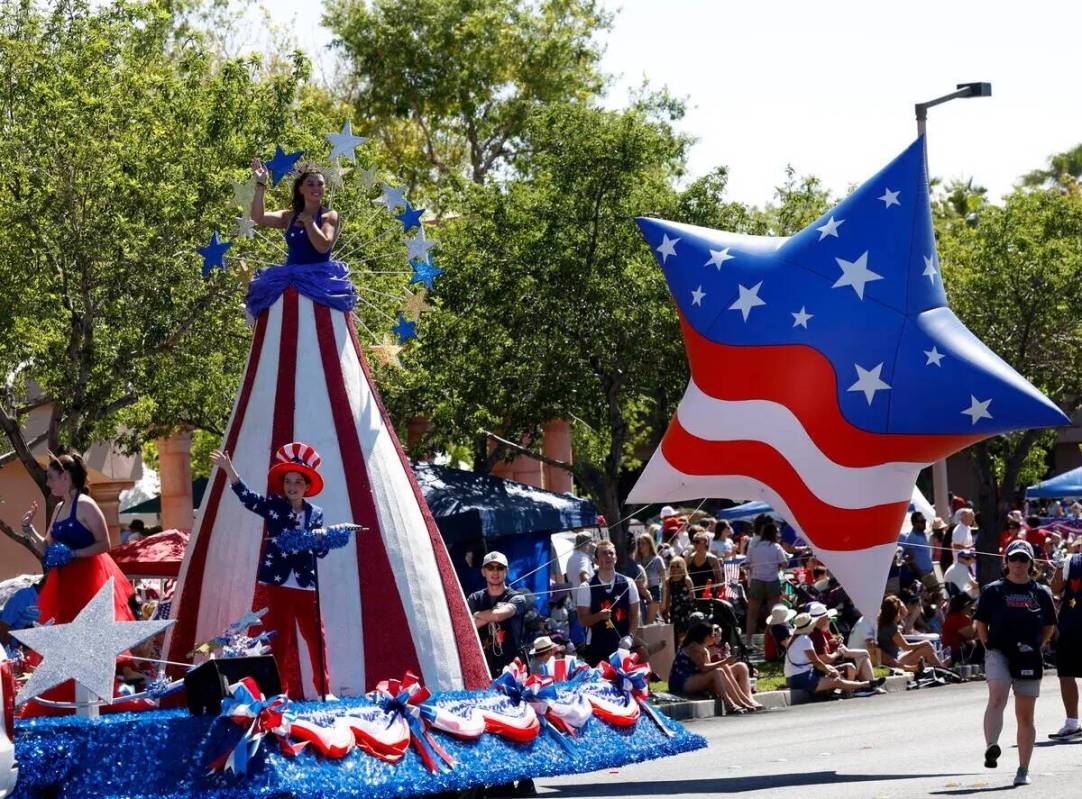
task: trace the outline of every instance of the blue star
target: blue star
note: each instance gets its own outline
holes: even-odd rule
[[[203,258],[202,274],[204,279],[208,278],[214,267],[225,270],[224,254],[233,244],[228,241],[220,241],[218,231],[214,231],[210,241],[206,246],[197,248],[197,251]]]
[[[275,156],[264,164],[270,170],[272,177],[272,185],[277,186],[281,179],[292,171],[296,163],[303,156],[303,151],[300,150],[289,153],[284,152],[280,146],[276,146]]]
[[[416,327],[416,323],[406,319],[404,315],[400,311],[396,325],[392,329],[398,338],[398,344],[404,344],[413,339],[417,339]]]
[[[396,216],[403,226],[404,232],[408,232],[411,228],[420,226],[421,222],[421,217],[426,209],[416,209],[407,201],[404,211]]]
[[[409,261],[414,271],[409,284],[420,283],[425,285],[427,289],[432,290],[435,278],[443,274],[443,270],[428,262],[417,260]]]

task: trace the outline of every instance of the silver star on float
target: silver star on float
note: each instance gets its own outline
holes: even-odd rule
[[[436,242],[425,238],[423,227],[419,227],[415,235],[406,241],[408,252],[408,259],[412,261],[417,260],[425,263],[429,262],[428,251],[436,246]]]
[[[373,167],[369,168],[359,168],[357,171],[357,177],[364,187],[369,188],[375,186],[378,182],[378,171],[377,167]]]
[[[394,187],[384,182],[382,189],[382,193],[380,197],[373,202],[384,205],[388,212],[393,214],[396,208],[400,206],[406,208],[406,201],[403,187]]]
[[[75,680],[101,699],[110,700],[113,695],[117,657],[142,642],[158,634],[173,624],[175,620],[143,621],[117,621],[114,612],[114,583],[111,577],[71,622],[10,631],[15,638],[41,655],[43,659],[18,694],[16,704],[21,704],[68,680]]]
[[[246,216],[235,217],[235,225],[234,236],[241,237],[252,239],[255,237],[255,225],[254,221]]]
[[[365,143],[367,138],[353,135],[351,121],[347,120],[339,134],[325,134],[325,138],[331,143],[333,148],[329,158],[332,162],[339,157],[343,157],[350,161],[355,163],[355,148]]]

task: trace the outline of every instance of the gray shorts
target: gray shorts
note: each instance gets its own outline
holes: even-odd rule
[[[765,581],[753,579],[749,579],[748,586],[748,598],[763,601],[768,601],[782,594],[781,584],[779,579]]]
[[[1011,677],[1007,657],[1001,652],[997,650],[987,650],[985,654],[985,676],[988,681],[994,681],[1011,682],[1015,696],[1038,697],[1040,693],[1041,679],[1022,679]]]

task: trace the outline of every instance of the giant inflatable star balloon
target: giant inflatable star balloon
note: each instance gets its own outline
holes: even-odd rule
[[[988,436],[1019,429],[1066,424],[1069,420],[1058,408],[973,335],[948,308],[934,243],[922,139],[918,139],[890,164],[808,228],[789,238],[749,236],[646,218],[638,222],[665,275],[678,310],[690,366],[691,382],[663,439],[628,498],[628,502],[656,502],[714,497],[766,500],[805,537],[865,614],[876,612],[917,474],[923,467]]]

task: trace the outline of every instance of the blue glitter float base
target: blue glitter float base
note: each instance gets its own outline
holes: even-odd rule
[[[475,742],[462,742],[444,734],[433,733],[457,764],[445,773],[430,773],[412,746],[402,761],[391,765],[355,749],[341,760],[326,759],[309,749],[292,759],[281,754],[272,740],[265,741],[248,776],[206,775],[207,764],[239,741],[240,727],[218,717],[193,717],[181,709],[107,715],[93,722],[73,717],[35,719],[17,722],[15,741],[20,774],[13,799],[151,799],[286,799],[332,799],[336,797],[407,797],[506,783],[514,780],[594,771],[704,748],[707,742],[668,718],[662,720],[675,734],[667,738],[644,713],[633,728],[617,729],[593,717],[574,741],[572,754],[545,733],[529,744],[515,744],[488,733]],[[292,705],[299,716],[336,716],[358,711],[371,712],[372,704],[364,698],[349,698],[327,703],[299,702]],[[493,702],[492,692],[438,694],[431,701],[459,709]]]

